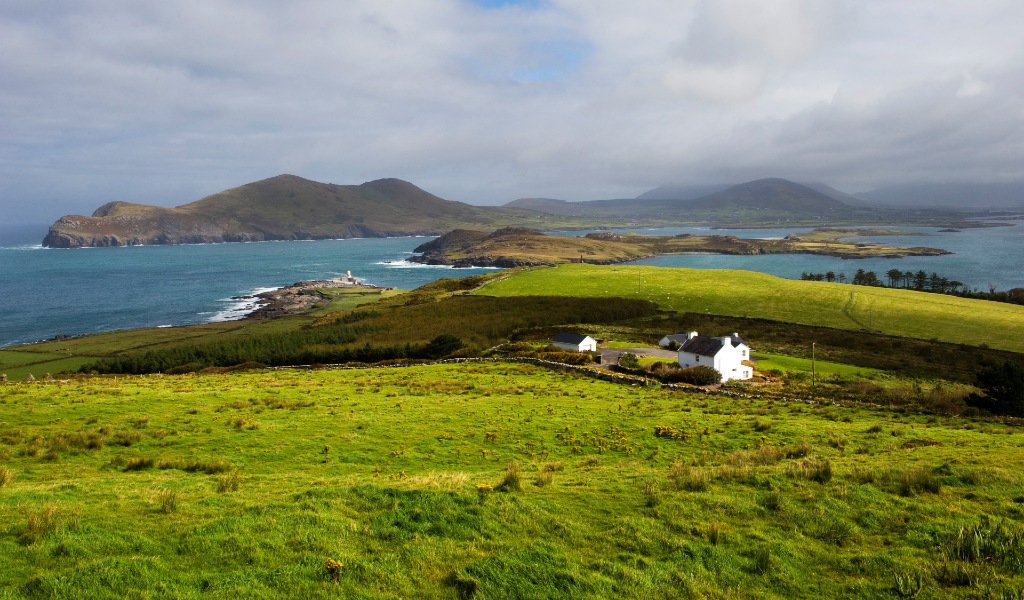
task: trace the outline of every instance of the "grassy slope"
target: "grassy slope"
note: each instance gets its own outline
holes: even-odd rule
[[[942,584],[938,547],[946,534],[989,517],[1012,524],[1024,518],[1019,502],[1020,470],[1024,465],[1018,435],[977,427],[966,421],[851,409],[718,399],[608,384],[528,367],[498,364],[368,370],[96,379],[67,384],[0,387],[0,468],[14,475],[0,490],[0,597],[156,597],[453,598],[475,586],[478,598],[753,598],[890,597],[896,575],[923,573],[927,597],[975,597],[984,590],[1020,589],[1024,578],[1008,568],[954,561],[975,583],[964,587]],[[761,460],[749,453],[757,439],[785,448],[807,439],[814,460],[830,460],[834,476],[826,484],[803,478],[800,459]],[[240,477],[233,492],[229,475],[166,469],[124,470],[132,458],[212,464],[226,460]],[[522,492],[493,492],[481,506],[474,485],[499,484],[509,460],[522,465]],[[673,425],[695,434],[689,442],[654,437],[655,425]],[[76,448],[74,434],[93,432],[106,442],[101,449]],[[328,556],[345,564],[337,585],[330,582],[323,567]],[[904,476],[942,485],[938,493],[900,486]],[[923,437],[943,445],[904,450],[903,443]],[[602,453],[589,441],[593,435],[618,440]],[[553,467],[549,485],[534,484],[546,463]],[[118,435],[136,439],[130,447],[115,444]],[[566,445],[558,435],[584,439]]]
[[[603,266],[575,264],[529,271],[489,284],[476,293],[496,296],[569,294],[586,297],[621,296],[652,300],[664,309],[762,318],[846,329],[862,329],[871,324],[872,329],[886,334],[977,345],[984,343],[994,348],[1024,353],[1024,307],[1014,305],[905,290],[819,282],[794,281],[748,271],[683,269],[633,266]],[[642,288],[638,293],[638,272]]]

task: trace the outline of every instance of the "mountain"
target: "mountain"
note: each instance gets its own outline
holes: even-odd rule
[[[769,216],[767,210],[777,217],[802,219],[844,213],[849,207],[839,200],[803,185],[782,179],[775,178],[752,181],[723,189],[719,186],[706,186],[717,191],[696,197],[678,198],[663,198],[658,196],[675,196],[672,190],[683,192],[697,193],[698,185],[687,188],[660,187],[632,199],[604,200],[574,202],[537,198],[516,200],[503,206],[509,208],[525,208],[550,214],[579,217],[602,218],[621,217],[635,220],[688,221],[700,221],[730,219],[735,222],[735,215],[740,214],[743,220],[751,217],[757,220]]]
[[[965,183],[955,184],[923,184],[894,186],[856,194],[860,198],[871,202],[878,206],[912,208],[931,208],[965,210],[998,210],[1002,209],[1017,210],[1024,209],[1024,182],[977,184]]]
[[[66,215],[52,225],[43,246],[66,248],[89,246],[110,246],[229,242],[298,239],[323,239],[420,235],[437,235],[461,227],[494,228],[511,225],[535,226],[540,214],[529,211],[474,206],[437,197],[408,182],[397,179],[382,179],[357,185],[340,185],[320,183],[292,175],[282,175],[224,191],[176,208],[168,208],[123,202],[113,202],[103,205],[90,216]]]
[[[879,207],[878,203],[863,199],[853,194],[846,193],[820,182],[801,182],[802,185],[840,201],[850,206],[867,207]]]
[[[636,197],[639,200],[688,200],[701,197],[727,189],[729,185],[692,185],[686,186],[670,185],[668,186],[662,186],[648,191]]]
[[[805,214],[809,213],[824,214],[845,208],[843,202],[803,185],[779,178],[757,180],[733,186],[725,190],[701,197],[691,201],[692,204],[709,208],[728,209],[763,209],[783,212]]]

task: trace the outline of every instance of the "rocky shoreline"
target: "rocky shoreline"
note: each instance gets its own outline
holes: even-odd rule
[[[270,291],[248,296],[233,297],[234,300],[255,300],[254,304],[257,308],[242,318],[247,319],[262,320],[306,312],[313,309],[318,303],[333,300],[333,296],[322,293],[318,290],[343,288],[359,295],[378,295],[388,289],[369,284],[359,283],[352,279],[341,278],[334,280],[320,280],[304,281]]]

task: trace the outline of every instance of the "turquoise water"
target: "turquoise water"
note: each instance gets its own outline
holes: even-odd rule
[[[230,297],[265,291],[304,280],[333,278],[351,271],[359,280],[385,287],[413,288],[440,278],[469,276],[489,269],[455,269],[402,262],[414,248],[431,238],[363,239],[70,249],[44,249],[38,245],[47,228],[7,228],[0,230],[0,346],[36,341],[60,334],[72,335],[138,327],[192,324],[236,318],[245,304]]]
[[[955,253],[951,255],[924,257],[853,259],[847,260],[824,256],[798,255],[770,255],[740,256],[701,254],[667,255],[637,263],[653,266],[716,269],[731,269],[757,271],[788,279],[799,279],[802,272],[844,272],[849,279],[858,269],[873,271],[884,281],[884,273],[893,268],[915,272],[922,270],[962,282],[972,288],[1006,290],[1024,286],[1024,221],[1013,221],[1015,226],[967,229],[958,232],[940,233],[937,227],[897,227],[903,231],[928,235],[869,237],[857,237],[859,241],[906,247],[920,246],[940,248]],[[698,235],[732,235],[742,238],[780,238],[792,233],[807,232],[812,228],[768,229],[715,229],[693,228],[631,229],[613,230],[620,233],[634,232],[647,235],[676,235],[686,233]],[[582,235],[587,232],[563,232],[556,235]]]
[[[418,265],[401,261],[428,238],[366,239],[73,249],[43,249],[38,244],[46,232],[46,226],[0,227],[0,346],[36,341],[64,333],[69,335],[150,326],[181,325],[236,318],[247,303],[230,298],[283,286],[302,280],[334,278],[350,270],[361,281],[387,287],[411,288],[445,277],[461,277],[486,271]],[[802,272],[843,271],[849,276],[860,267],[881,274],[895,266],[903,271],[923,269],[983,289],[1024,287],[1023,220],[1012,227],[966,229],[959,233],[937,233],[937,228],[904,228],[930,235],[873,239],[885,244],[940,247],[957,253],[949,256],[853,260],[797,255],[737,256],[709,255],[672,255],[649,260],[642,264],[670,267],[748,269],[787,278],[798,278]],[[808,229],[710,230],[706,228],[619,229],[666,236],[682,233],[736,235],[740,237],[780,237]],[[570,232],[557,235],[582,235],[586,232]]]

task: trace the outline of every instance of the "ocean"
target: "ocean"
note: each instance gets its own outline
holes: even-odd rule
[[[39,245],[48,227],[38,226],[0,226],[0,347],[48,339],[58,334],[71,335],[141,327],[193,324],[240,317],[247,302],[231,299],[307,280],[335,278],[349,271],[361,281],[384,287],[413,288],[440,278],[468,276],[488,269],[456,269],[402,262],[414,248],[432,238],[390,238],[73,249],[45,249]],[[716,255],[670,255],[647,260],[640,264],[668,267],[744,269],[795,279],[803,272],[843,271],[849,276],[859,268],[875,271],[880,277],[894,266],[904,271],[921,269],[983,289],[1024,287],[1024,272],[1021,268],[1024,221],[1017,221],[1013,227],[966,229],[959,233],[938,233],[936,228],[900,228],[929,235],[865,239],[893,245],[940,247],[956,253],[950,256],[852,260],[800,255],[732,256]],[[809,228],[720,230],[704,228],[618,229],[651,235],[673,235],[682,233],[731,235],[754,238],[783,237]],[[587,232],[562,232],[557,235],[582,235]]]

